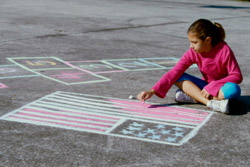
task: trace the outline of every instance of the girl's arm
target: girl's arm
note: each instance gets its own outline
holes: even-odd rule
[[[193,53],[190,48],[190,50],[186,52],[176,65],[159,80],[152,88],[154,91],[155,89],[155,93],[158,97],[163,98],[167,95],[166,94],[168,91],[172,86],[183,74],[195,61],[194,62],[194,57]]]
[[[218,93],[221,88],[225,83],[230,82],[234,83],[239,84],[242,82],[243,78],[242,74],[236,59],[232,51],[230,51],[227,56],[226,55],[223,61],[223,65],[224,63],[228,73],[228,75],[218,80],[210,82],[207,86],[204,87],[205,90],[210,94],[215,97],[217,97]]]

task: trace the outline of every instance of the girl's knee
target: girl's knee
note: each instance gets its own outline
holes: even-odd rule
[[[224,95],[224,99],[230,99],[239,97],[241,94],[241,90],[238,84],[233,83],[229,82],[225,84],[224,84],[221,89],[221,91],[222,91]]]

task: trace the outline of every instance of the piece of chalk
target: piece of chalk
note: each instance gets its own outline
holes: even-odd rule
[[[129,99],[135,99],[135,98],[132,94],[131,96],[130,94]]]
[[[143,100],[140,102],[143,104],[146,102]]]

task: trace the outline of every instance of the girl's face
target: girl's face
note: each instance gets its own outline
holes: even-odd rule
[[[205,52],[207,53],[212,49],[211,38],[212,37],[208,37],[204,40],[201,40],[200,37],[199,39],[195,33],[189,32],[188,34],[188,38],[190,42],[190,48],[191,48],[197,53],[201,53]]]

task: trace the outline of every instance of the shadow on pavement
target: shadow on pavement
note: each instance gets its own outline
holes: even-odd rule
[[[225,6],[211,5],[207,5],[203,6],[199,6],[202,8],[210,8],[225,9],[250,9],[250,7],[236,6]]]
[[[248,113],[249,111],[250,113],[250,96],[240,96],[239,98],[235,99],[231,99],[229,105],[229,109],[230,109],[229,111],[230,115],[243,115]]]

